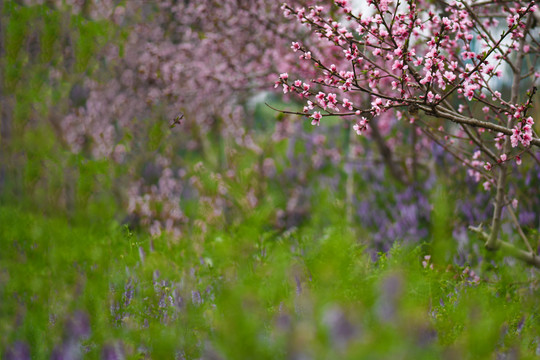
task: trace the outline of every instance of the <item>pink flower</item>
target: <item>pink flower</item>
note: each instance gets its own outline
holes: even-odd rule
[[[520,132],[521,134],[520,128],[519,130],[517,126],[512,129],[511,142],[511,146],[513,147],[517,147],[521,139]]]
[[[470,102],[474,96],[474,90],[471,88],[470,88],[465,91],[465,95]]]
[[[392,66],[392,70],[396,70],[396,69],[400,70],[404,69],[403,61],[401,60],[398,60],[394,61],[394,62]]]
[[[382,99],[377,97],[374,101],[371,102],[371,104],[376,114],[379,115],[382,111],[381,106],[383,101],[382,100]]]
[[[351,79],[347,79],[343,85],[339,86],[339,90],[340,89],[344,91],[350,91],[352,88],[352,84],[353,80]]]
[[[312,120],[311,125],[314,125],[319,126],[320,122],[321,117],[322,119],[322,114],[321,116],[320,112],[314,112],[313,115],[311,115]]]
[[[323,102],[326,96],[326,94],[322,92],[319,92],[315,97],[318,101],[319,102]]]
[[[510,15],[506,18],[508,26],[508,27],[512,27],[517,21],[519,17],[519,15],[517,14],[513,15]]]
[[[443,76],[450,82],[452,82],[456,79],[456,75],[454,73],[447,71],[445,71]]]
[[[393,3],[392,2],[392,0],[380,0],[379,5],[381,12],[385,12],[388,11],[389,4]]]
[[[292,46],[291,47],[293,50],[295,52],[299,50],[301,46],[300,45],[298,42],[292,42]]]
[[[378,106],[380,106],[382,103],[382,99],[377,97],[372,103],[371,101],[371,105],[375,107]]]
[[[337,102],[337,98],[336,94],[332,93],[329,93],[327,97],[328,102],[332,104],[336,104]]]
[[[359,135],[361,135],[363,131],[364,131],[367,129],[368,121],[365,117],[361,117],[359,121],[353,126],[353,130]]]
[[[533,137],[532,130],[532,126],[534,123],[532,117],[528,117],[528,118],[521,122],[520,122],[512,129],[511,142],[512,147],[517,147],[520,142],[524,147],[529,147]]]
[[[300,56],[301,59],[310,60],[311,58],[311,53],[312,52],[308,51],[306,52]]]
[[[349,60],[349,61],[354,59],[355,57],[352,53],[350,49],[346,49],[348,50],[343,50],[344,53],[347,60]]]
[[[343,99],[343,107],[347,109],[352,111],[353,104],[347,99],[345,99],[347,98]]]
[[[424,85],[432,81],[433,79],[432,73],[429,71],[428,71],[423,79],[420,80],[420,83]]]
[[[518,200],[514,198],[512,201],[512,207],[515,209],[517,209],[518,205]]]

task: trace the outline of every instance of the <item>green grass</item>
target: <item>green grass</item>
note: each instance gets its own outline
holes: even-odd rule
[[[462,274],[462,270],[435,264],[433,270],[421,264],[427,245],[410,248],[397,245],[373,263],[356,233],[343,224],[321,230],[310,224],[279,235],[264,230],[256,214],[222,231],[209,231],[204,237],[183,239],[176,243],[131,233],[115,223],[73,227],[65,218],[49,218],[4,205],[0,209],[0,296],[0,328],[2,353],[17,340],[29,344],[33,360],[49,358],[52,350],[70,338],[70,319],[80,312],[89,314],[90,333],[77,339],[85,358],[101,358],[103,345],[120,342],[127,358],[170,358],[176,353],[189,358],[206,358],[216,354],[228,359],[277,359],[303,355],[317,359],[379,359],[494,358],[495,353],[516,353],[521,358],[534,358],[538,343],[538,291],[536,282],[528,282],[525,268],[505,267],[506,274],[497,282],[488,281],[490,274],[477,285]],[[132,296],[128,302],[126,289],[131,289]]]

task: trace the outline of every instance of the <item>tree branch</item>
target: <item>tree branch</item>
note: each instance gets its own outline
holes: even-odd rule
[[[495,249],[498,243],[497,240],[500,229],[501,223],[502,210],[504,207],[504,201],[506,188],[507,172],[507,166],[503,161],[499,168],[499,174],[497,182],[497,188],[495,202],[495,206],[492,220],[491,233],[486,243],[486,247]],[[511,91],[511,103],[513,104],[517,103],[519,95],[519,87],[521,80],[521,70],[525,53],[524,49],[525,41],[525,36],[520,41],[516,62],[516,70],[514,70],[514,76]],[[511,152],[511,144],[510,137],[506,136],[505,139],[502,151],[500,151],[504,154]],[[507,128],[512,128],[514,124],[514,120],[512,116],[507,123]],[[529,28],[532,22],[532,16],[529,15],[527,19],[527,28]]]
[[[508,255],[523,261],[528,264],[540,269],[540,259],[537,255],[532,252],[527,252],[518,248],[511,243],[496,239],[494,249],[488,248],[486,249],[491,250],[503,250],[505,255]],[[482,230],[481,226],[476,227],[472,226],[469,226],[469,229],[479,234],[483,240],[487,242],[490,236]]]

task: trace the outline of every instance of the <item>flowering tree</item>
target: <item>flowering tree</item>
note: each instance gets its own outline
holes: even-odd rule
[[[110,158],[120,163],[130,163],[130,177],[133,181],[128,192],[128,212],[135,216],[156,235],[164,231],[177,238],[186,219],[179,206],[180,194],[190,188],[197,193],[198,181],[183,169],[178,152],[198,151],[211,163],[218,163],[217,168],[226,169],[227,153],[233,144],[251,151],[261,152],[253,138],[253,118],[246,109],[249,99],[258,92],[267,88],[268,82],[279,72],[278,68],[296,63],[296,56],[288,52],[285,45],[304,32],[300,24],[275,22],[275,14],[279,12],[280,4],[273,1],[248,2],[235,0],[227,1],[206,0],[202,1],[163,1],[152,3],[136,0],[101,11],[126,32],[126,41],[120,46],[113,44],[101,54],[104,66],[94,75],[87,77],[82,84],[88,95],[82,105],[73,104],[71,111],[61,122],[62,135],[73,152],[94,158]],[[226,205],[221,191],[210,207],[220,214]],[[168,141],[151,141],[155,131],[159,134],[169,133]],[[171,135],[167,127],[168,123],[173,127],[181,122]],[[221,153],[214,157],[213,147],[219,148]],[[150,151],[160,153],[152,158],[148,155]],[[74,3],[72,11],[80,10]]]
[[[352,122],[353,129],[358,135],[365,134],[382,145],[381,152],[395,178],[406,178],[406,173],[414,173],[415,160],[426,156],[427,147],[416,146],[414,160],[404,167],[396,167],[391,158],[392,147],[382,143],[380,125],[390,117],[399,130],[394,136],[401,138],[407,124],[414,127],[413,133],[437,144],[467,167],[470,175],[483,184],[485,190],[493,193],[494,208],[489,233],[483,232],[480,227],[470,227],[485,238],[485,247],[490,250],[500,249],[540,268],[540,260],[521,227],[514,210],[520,205],[515,191],[512,187],[509,169],[514,163],[519,166],[526,159],[530,159],[529,171],[538,171],[540,160],[535,154],[540,141],[534,129],[533,104],[539,74],[536,68],[540,47],[538,32],[535,28],[537,7],[533,1],[416,1],[368,0],[362,3],[358,12],[352,9],[353,3],[346,0],[334,0],[334,6],[293,7],[286,4],[282,6],[285,16],[293,17],[307,28],[315,39],[310,44],[293,40],[291,47],[303,60],[312,64],[319,72],[319,76],[306,80],[294,79],[286,72],[282,73],[276,83],[286,93],[295,93],[306,102],[303,112],[295,113],[309,118],[312,125],[318,125],[328,116],[341,116]],[[526,252],[499,238],[504,208],[527,247]]]
[[[51,31],[56,51],[51,51],[62,61],[46,62],[47,81],[61,96],[48,103],[49,119],[55,133],[58,147],[67,146],[78,160],[62,166],[61,171],[66,174],[63,194],[68,212],[78,207],[75,182],[79,176],[80,159],[90,159],[108,167],[109,171],[102,171],[113,178],[116,200],[123,200],[130,217],[126,219],[150,229],[153,234],[167,233],[176,238],[188,221],[180,206],[180,199],[198,198],[219,217],[231,204],[231,196],[221,184],[216,194],[204,194],[205,186],[200,186],[201,171],[186,170],[181,153],[196,153],[204,158],[207,170],[227,171],[227,180],[236,177],[233,155],[235,149],[240,148],[261,157],[261,164],[254,164],[254,172],[272,174],[273,158],[264,152],[255,138],[255,119],[247,104],[252,96],[268,89],[268,83],[283,67],[294,66],[306,75],[314,72],[307,64],[296,64],[296,54],[290,53],[285,45],[305,34],[300,24],[276,21],[275,14],[279,12],[280,4],[273,1],[248,2],[244,1],[163,1],[151,3],[136,0],[122,3],[111,1],[53,1],[25,0],[23,4],[11,4],[15,9],[58,16],[63,21],[50,21],[61,36]],[[247,204],[257,204],[263,193],[255,191],[258,186],[250,184],[247,193],[251,199]],[[288,178],[282,184],[297,195],[305,190],[291,190],[292,187],[303,188],[299,183]],[[291,201],[295,206],[287,206],[285,217],[296,217],[295,210],[306,198],[301,201]],[[335,149],[330,149],[324,161],[337,158]],[[38,40],[40,33],[49,34],[37,27],[30,32]],[[306,174],[294,170],[291,174],[296,180]],[[75,32],[69,24],[76,24],[82,31]],[[31,61],[41,60],[40,56],[31,54]],[[294,137],[304,130],[296,128]],[[13,17],[12,23],[24,24]]]

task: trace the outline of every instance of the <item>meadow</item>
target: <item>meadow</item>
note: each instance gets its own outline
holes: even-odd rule
[[[320,203],[321,211],[305,224],[280,234],[267,228],[268,219],[262,210],[245,217],[235,225],[210,230],[197,242],[182,239],[177,243],[134,233],[107,217],[90,224],[72,223],[64,217],[45,216],[17,206],[3,205],[0,211],[2,250],[2,294],[1,317],[2,345],[6,359],[39,358],[101,358],[106,359],[135,358],[311,358],[422,359],[445,358],[536,358],[538,351],[538,284],[530,270],[518,263],[512,266],[490,266],[481,270],[478,280],[470,267],[431,262],[425,255],[431,253],[429,243],[403,246],[396,242],[389,251],[373,259],[360,231],[343,221],[343,209],[329,200]],[[332,225],[321,226],[321,217]]]
[[[298,56],[290,57],[291,40],[276,35],[308,36],[284,20],[276,27],[277,3],[261,0],[262,8],[239,1],[205,0],[203,8],[191,1],[133,2],[0,1],[0,359],[534,359],[540,356],[540,288],[537,269],[505,252],[486,249],[483,237],[468,226],[490,226],[495,190],[478,181],[481,170],[471,172],[439,139],[421,138],[422,132],[391,115],[381,115],[380,132],[358,137],[352,123],[331,115],[313,127],[312,120],[272,109],[302,112],[301,101],[273,89],[279,63],[297,66]],[[503,212],[500,238],[517,246],[532,246],[531,254],[537,254],[540,204],[540,169],[532,147],[521,152],[523,164],[508,163],[509,195],[519,199],[519,205]],[[537,118],[538,108],[530,104],[530,113]],[[502,84],[502,93],[510,93],[508,84]],[[419,128],[428,116],[416,118]]]

